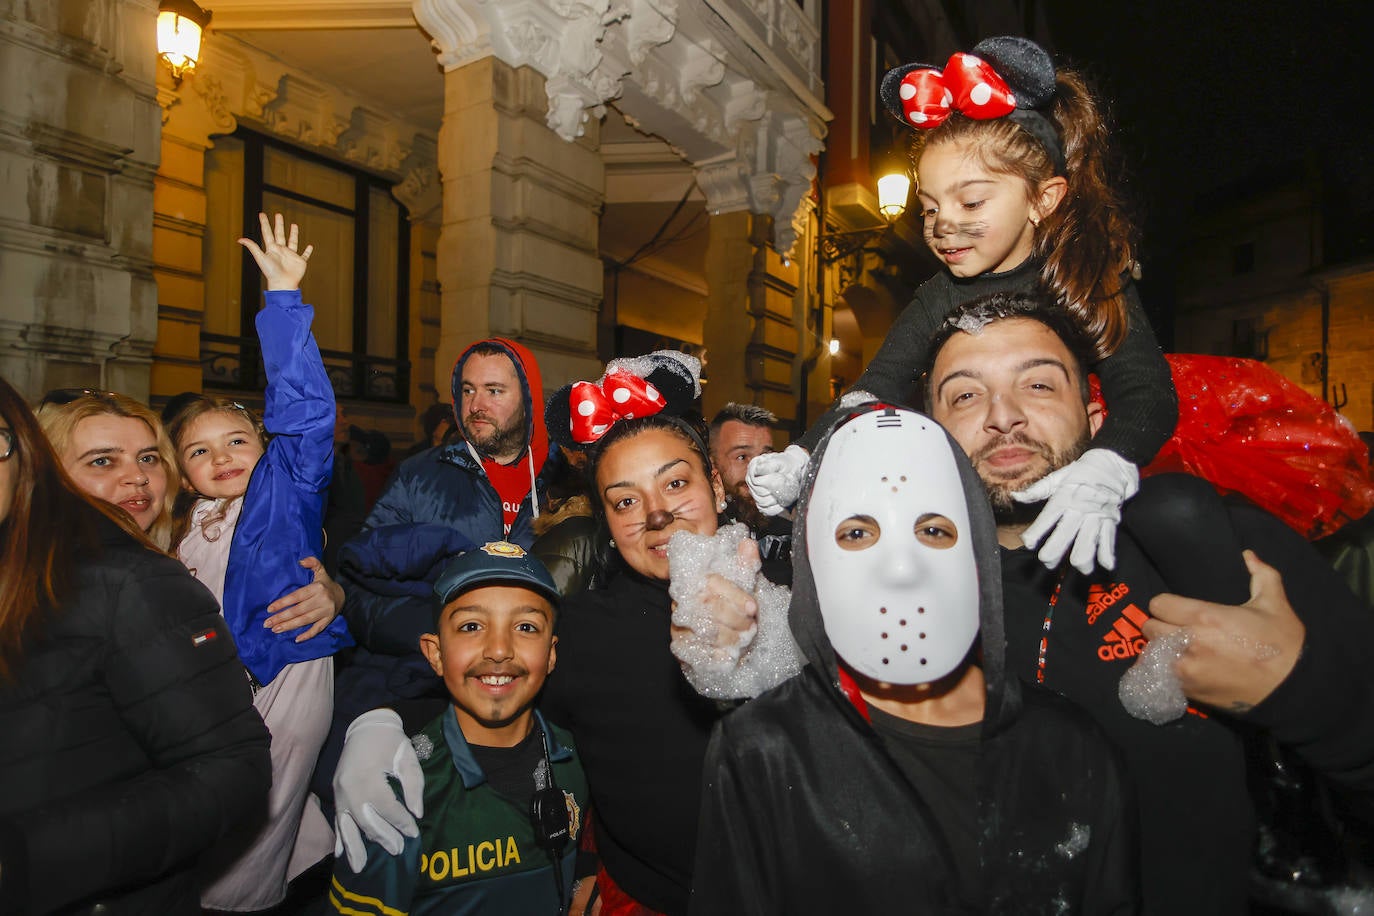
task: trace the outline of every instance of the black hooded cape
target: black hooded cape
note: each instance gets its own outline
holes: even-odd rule
[[[1001,574],[994,521],[981,484],[957,445],[948,439],[969,503],[980,585],[982,655],[987,699],[977,758],[977,839],[956,845],[979,848],[979,864],[961,863],[979,876],[972,894],[958,876],[952,844],[929,804],[932,787],[913,785],[861,711],[842,691],[835,653],[825,633],[806,547],[805,528],[812,484],[834,428],[817,448],[804,485],[793,534],[794,588],[789,612],[791,629],[809,663],[799,674],[731,713],[717,725],[707,752],[691,906],[692,914],[921,913],[1131,913],[1137,906],[1135,834],[1131,802],[1116,753],[1087,718],[1056,696],[1023,686],[1005,673]]]

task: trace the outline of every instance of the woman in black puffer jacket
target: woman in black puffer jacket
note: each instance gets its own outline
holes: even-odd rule
[[[0,756],[0,913],[198,914],[198,896],[191,870],[197,856],[236,823],[264,805],[270,781],[269,735],[252,706],[249,684],[213,597],[176,560],[155,550],[125,515],[82,494],[68,481],[32,415],[12,387],[0,378]]]

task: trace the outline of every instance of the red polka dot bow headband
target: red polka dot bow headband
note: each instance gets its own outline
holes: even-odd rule
[[[611,368],[599,384],[585,381],[573,383],[569,396],[569,415],[571,436],[575,442],[585,445],[598,441],[616,421],[657,414],[668,404],[661,393],[649,382],[622,368]]]
[[[579,381],[561,386],[546,403],[545,422],[550,439],[560,447],[575,451],[584,451],[599,441],[618,421],[655,415],[680,416],[700,395],[701,363],[696,357],[676,350],[659,350],[644,355],[618,358],[609,363],[601,379],[595,382]]]
[[[922,130],[938,128],[955,112],[980,121],[1006,117],[1034,136],[1044,146],[1058,173],[1064,174],[1065,161],[1058,129],[1044,113],[1055,95],[1056,73],[1048,53],[1033,41],[1014,36],[984,39],[969,52],[954,53],[943,69],[919,62],[894,68],[885,75],[879,90],[882,101],[891,113],[909,127]]]
[[[940,126],[955,110],[975,119],[992,119],[1006,116],[1016,109],[1016,95],[998,73],[985,61],[970,54],[960,52],[953,55],[943,71],[932,68],[913,69],[900,79],[898,93],[906,122],[919,129],[931,129]]]

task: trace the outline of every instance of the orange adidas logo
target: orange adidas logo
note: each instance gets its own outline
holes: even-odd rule
[[[1134,658],[1142,653],[1146,643],[1141,629],[1149,617],[1132,603],[1125,606],[1122,610],[1122,614],[1103,637],[1103,645],[1098,648],[1099,658],[1105,661]]]
[[[1101,614],[1129,594],[1129,589],[1123,582],[1107,587],[1097,584],[1092,584],[1089,589],[1086,605],[1087,621],[1089,625],[1094,625]]]

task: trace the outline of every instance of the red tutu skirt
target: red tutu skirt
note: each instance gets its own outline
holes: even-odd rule
[[[1192,354],[1168,355],[1179,402],[1179,420],[1174,435],[1141,474],[1183,471],[1206,479],[1220,490],[1240,493],[1310,539],[1326,536],[1374,508],[1374,481],[1371,477],[1369,450],[1350,423],[1326,402],[1313,396],[1262,363],[1248,359]]]

